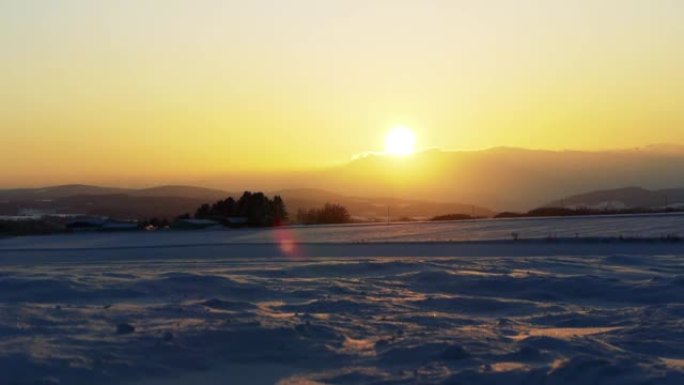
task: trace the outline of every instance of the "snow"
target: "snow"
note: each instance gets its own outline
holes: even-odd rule
[[[681,231],[684,217],[673,215],[398,224],[389,226],[344,226],[188,232],[98,233],[0,239],[0,385],[19,384],[280,384],[565,384],[588,383],[627,384],[684,384],[684,242],[608,240],[602,237],[632,234],[652,238]],[[512,230],[521,233],[521,242],[509,240]],[[550,231],[559,239],[547,239]]]
[[[280,242],[284,239],[294,243],[376,243],[399,242],[443,242],[466,241],[511,240],[515,231],[521,240],[556,238],[598,238],[602,237],[657,238],[672,235],[684,236],[684,213],[676,214],[623,215],[577,217],[488,219],[465,221],[416,222],[385,224],[360,224],[328,226],[297,226],[268,229],[234,229],[178,232],[172,231],[96,234],[91,233],[13,238],[0,240],[0,249],[29,249],[102,248],[161,246],[215,245],[241,243],[267,243]]]

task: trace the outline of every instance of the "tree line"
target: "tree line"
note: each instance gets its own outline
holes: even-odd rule
[[[322,208],[318,209],[315,208],[306,210],[300,209],[297,214],[297,222],[304,224],[323,224],[346,223],[351,222],[351,217],[348,211],[343,205],[327,203]]]
[[[541,207],[529,211],[525,213],[509,212],[502,212],[494,216],[494,218],[507,218],[530,217],[552,217],[556,216],[560,217],[569,216],[582,216],[605,215],[630,214],[648,214],[667,213],[680,212],[684,210],[676,208],[635,208],[613,209],[608,208],[600,209],[581,207],[576,208],[558,207]]]
[[[200,206],[196,211],[194,215],[195,219],[206,219],[217,220],[225,224],[230,224],[228,218],[241,218],[245,220],[245,224],[249,226],[262,227],[278,226],[284,223],[288,220],[288,214],[283,199],[277,195],[271,199],[261,192],[255,192],[245,191],[241,197],[236,200],[231,197],[216,202],[212,204],[206,203]]]

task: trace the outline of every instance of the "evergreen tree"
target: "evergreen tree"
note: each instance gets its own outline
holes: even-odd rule
[[[297,222],[305,224],[323,224],[346,223],[351,222],[351,217],[347,209],[343,205],[326,203],[323,208],[319,209],[299,210],[297,214]]]
[[[211,205],[204,204],[198,208],[195,214],[195,218],[200,218],[225,220],[230,217],[245,217],[249,226],[276,226],[281,224],[287,220],[288,216],[284,202],[280,196],[275,196],[272,200],[261,192],[255,192],[245,191],[237,201],[230,197],[224,200],[220,200]]]
[[[198,208],[195,214],[195,218],[200,219],[208,218],[211,215],[212,211],[212,207],[208,204],[204,204]]]

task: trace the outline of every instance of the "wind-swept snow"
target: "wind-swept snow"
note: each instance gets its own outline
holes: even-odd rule
[[[684,246],[678,242],[540,241],[452,243],[407,243],[406,239],[425,241],[428,233],[417,224],[384,228],[395,235],[376,243],[345,242],[336,232],[364,232],[378,240],[381,228],[341,227],[297,230],[296,240],[328,236],[312,244],[293,242],[283,230],[257,231],[137,234],[94,234],[0,239],[0,384],[269,384],[566,384],[589,383],[638,384],[684,384]],[[463,224],[427,224],[433,233],[456,234]],[[585,229],[605,227],[589,220],[579,225]],[[279,241],[244,244],[244,238]],[[655,224],[660,230],[672,234],[677,228]]]

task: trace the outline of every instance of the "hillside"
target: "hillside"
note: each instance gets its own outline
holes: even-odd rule
[[[230,196],[237,198],[241,194],[191,186],[165,186],[141,189],[124,189],[82,185],[70,185],[31,189],[0,190],[0,215],[17,215],[29,212],[38,213],[75,214],[106,216],[124,219],[141,219],[153,217],[172,217],[186,213],[193,213],[202,203],[210,203]],[[446,203],[388,198],[351,197],[318,189],[291,189],[267,193],[271,195],[278,194],[282,196],[291,215],[296,215],[297,210],[319,207],[328,202],[341,204],[347,207],[353,216],[367,219],[386,218],[388,207],[392,218],[409,217],[427,217],[448,213],[464,213],[490,217],[494,212],[482,207],[456,203]]]
[[[361,217],[369,219],[374,218],[380,219],[386,218],[389,208],[389,215],[393,218],[409,217],[416,218],[425,218],[443,214],[458,213],[488,217],[494,214],[491,210],[480,206],[458,203],[432,202],[428,201],[381,197],[360,197],[346,196],[317,189],[294,189],[275,192],[283,197],[291,214],[302,208],[319,207],[328,202],[341,204],[347,208],[353,216]]]
[[[296,172],[276,172],[265,174],[224,174],[202,179],[202,185],[214,188],[174,185],[140,189],[128,189],[80,185],[71,185],[37,189],[0,190],[0,201],[21,199],[46,200],[78,195],[100,195],[123,194],[142,197],[159,196],[193,198],[212,201],[228,195],[236,195],[245,188],[268,192],[282,192],[292,209],[323,203],[332,200],[344,203],[361,216],[385,216],[387,205],[394,206],[398,215],[423,216],[462,213],[471,214],[473,205],[499,211],[525,211],[542,206],[556,197],[570,197],[590,191],[610,191],[629,186],[639,186],[648,192],[624,192],[648,195],[675,186],[684,186],[684,150],[679,145],[654,145],[640,148],[606,151],[552,151],[502,147],[472,151],[426,150],[407,157],[389,157],[378,154],[368,154],[328,168]],[[659,199],[655,196],[632,199],[648,202]],[[609,199],[591,200],[599,203],[613,199]],[[670,191],[673,198],[678,195],[678,191]],[[440,205],[445,202],[454,204],[446,207]]]
[[[671,146],[654,146],[641,149],[610,151],[548,151],[507,148],[496,148],[478,151],[451,151],[431,150],[422,152],[406,158],[396,158],[374,155],[362,157],[340,166],[308,175],[299,180],[294,178],[288,183],[303,183],[307,180],[312,187],[319,186],[335,191],[344,191],[346,195],[370,197],[391,196],[399,198],[448,202],[470,202],[500,211],[509,210],[528,210],[539,206],[549,201],[550,197],[559,197],[583,193],[587,191],[612,189],[624,186],[641,186],[646,189],[657,190],[684,184],[684,153]]]
[[[90,185],[76,184],[64,185],[35,188],[30,188],[8,189],[0,190],[0,200],[51,200],[80,195],[96,196],[103,195],[124,194],[132,196],[161,196],[211,199],[219,199],[229,193],[221,190],[192,186],[176,185],[159,186],[155,187],[138,189],[114,187],[106,187]]]
[[[574,208],[581,207],[601,209],[606,208],[620,209],[625,208],[654,208],[675,207],[684,205],[684,188],[654,190],[650,190],[638,187],[627,187],[624,188],[594,191],[586,193],[574,195],[550,202],[544,205],[546,207],[563,207]]]
[[[64,185],[35,188],[28,188],[8,189],[0,190],[0,200],[5,201],[14,201],[51,200],[78,195],[104,195],[125,193],[132,190],[114,187],[105,187],[89,185],[75,184],[69,185]]]

